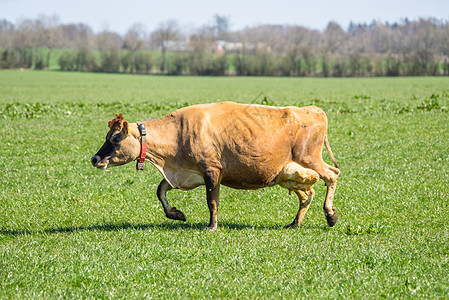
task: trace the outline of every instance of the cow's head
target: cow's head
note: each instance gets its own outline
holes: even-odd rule
[[[135,160],[139,157],[140,153],[140,141],[139,143],[140,134],[136,126],[125,121],[122,114],[116,114],[115,118],[109,121],[108,125],[110,129],[106,136],[106,140],[100,150],[91,158],[92,166],[103,169],[109,167],[123,165]]]

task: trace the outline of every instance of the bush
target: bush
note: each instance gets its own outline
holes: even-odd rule
[[[136,53],[135,57],[134,62],[136,73],[147,73],[147,74],[151,72],[153,66],[152,57],[150,52],[144,51],[146,52],[140,52]]]
[[[82,49],[80,50],[79,50],[76,56],[76,66],[77,70],[82,71],[95,71],[99,70],[96,58],[93,54],[92,51],[86,49]]]
[[[210,71],[210,75],[221,76],[225,75],[228,68],[228,63],[226,55],[216,55],[212,57],[212,67]]]
[[[115,50],[113,50],[104,54],[101,67],[102,71],[107,72],[115,72],[115,73],[119,72],[120,68],[120,62],[121,64],[120,58],[119,51]]]
[[[417,76],[420,75],[436,75],[438,69],[438,65],[435,61],[434,55],[430,51],[424,50],[419,50],[406,57],[405,61],[407,68],[407,75]]]
[[[401,65],[402,63],[400,58],[396,56],[393,56],[389,55],[386,60],[386,76],[398,76],[400,75],[400,71]]]
[[[237,75],[239,76],[243,76],[248,75],[247,72],[247,63],[246,56],[244,55],[236,55],[234,59],[234,65],[236,72]]]
[[[186,61],[188,58],[187,56],[180,52],[178,52],[174,54],[174,55],[168,62],[168,74],[173,75],[182,75],[186,68]]]
[[[129,69],[131,64],[129,51],[125,50],[127,51],[121,52],[123,53],[120,61],[123,71],[124,72],[128,72],[128,68]]]
[[[335,60],[333,67],[332,65],[333,76],[336,77],[342,77],[346,75],[347,64],[344,58],[340,58]]]
[[[74,51],[72,50],[67,50],[63,52],[62,52],[59,58],[59,65],[61,70],[66,71],[71,71],[76,70],[76,55]]]
[[[227,58],[226,55],[216,55],[204,53],[197,52],[193,52],[186,58],[188,59],[189,73],[192,75],[205,75],[220,76],[225,74],[228,68]]]
[[[235,57],[234,62],[236,69],[237,75],[248,76],[265,76],[276,75],[276,61],[273,56],[266,53],[264,53],[257,55],[239,55]]]
[[[298,74],[294,71],[295,67],[295,62],[293,57],[283,56],[278,61],[276,65],[276,68],[280,76],[289,76],[295,74],[295,75]]]
[[[17,50],[18,56],[18,65],[19,67],[28,69],[32,67],[33,65],[33,61],[34,49],[32,48],[23,47],[25,48],[20,48]]]
[[[36,70],[40,70],[44,69],[44,55],[43,57],[42,53],[39,53],[35,55],[34,69]]]
[[[7,49],[1,52],[0,61],[0,69],[7,69],[14,68],[18,67],[18,63],[17,58],[14,52],[15,51],[12,51]]]

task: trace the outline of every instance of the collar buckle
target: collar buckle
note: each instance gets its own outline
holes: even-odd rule
[[[136,166],[136,170],[142,170],[142,171],[144,170],[144,166],[145,166],[144,162],[137,161]]]

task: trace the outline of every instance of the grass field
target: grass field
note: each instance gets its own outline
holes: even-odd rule
[[[449,78],[365,78],[355,79],[174,77],[47,72],[0,71],[0,299],[15,298],[242,298],[447,298],[449,293]],[[240,191],[222,187],[219,214],[219,229],[215,232],[203,231],[209,221],[204,187],[187,192],[173,191],[168,193],[169,202],[186,213],[187,223],[166,219],[155,194],[161,175],[149,164],[144,172],[136,172],[133,164],[101,171],[93,168],[89,160],[102,144],[107,130],[107,121],[120,111],[129,122],[161,117],[171,110],[190,104],[220,101],[220,100],[281,105],[318,105],[326,111],[329,119],[328,138],[342,171],[334,202],[341,217],[334,227],[328,228],[322,208],[326,188],[321,181],[316,187],[316,195],[300,229],[287,230],[282,227],[291,222],[298,209],[297,197],[278,187],[252,191]]]

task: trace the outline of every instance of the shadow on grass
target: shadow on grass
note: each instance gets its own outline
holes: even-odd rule
[[[52,228],[41,230],[10,230],[2,228],[0,230],[0,235],[9,236],[21,236],[25,235],[48,234],[73,233],[88,231],[103,231],[107,232],[127,230],[149,230],[153,229],[168,230],[204,230],[208,224],[206,223],[171,223],[149,224],[134,224],[126,222],[122,223],[109,223],[87,226],[75,226]],[[261,225],[239,224],[223,222],[219,225],[218,230],[249,230],[253,229],[260,230],[290,230],[288,229],[284,229],[284,225]],[[308,225],[302,225],[301,228],[309,230],[316,229],[326,230],[329,228],[324,225],[321,226],[310,224]]]

